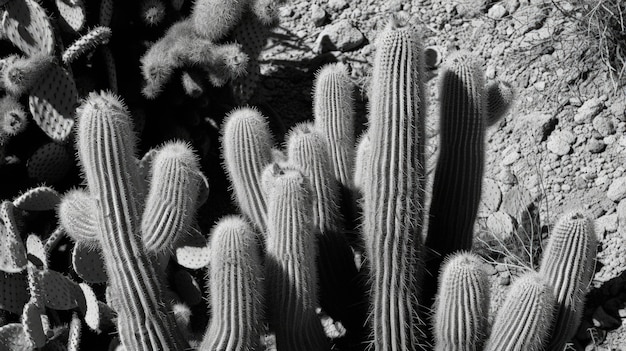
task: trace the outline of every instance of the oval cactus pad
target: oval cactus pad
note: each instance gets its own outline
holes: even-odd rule
[[[54,210],[60,202],[60,196],[58,192],[49,187],[43,186],[39,186],[28,190],[13,200],[13,205],[17,208],[28,211],[45,211]]]
[[[64,142],[70,134],[74,125],[74,110],[78,103],[78,93],[74,80],[67,71],[58,65],[54,65],[41,80],[38,85],[33,88],[29,97],[29,107],[34,120],[45,133],[54,140],[58,142]]]
[[[49,18],[42,7],[35,0],[26,0],[22,1],[10,1],[5,5],[6,16],[2,23],[3,31],[11,42],[28,56],[41,52],[48,54],[53,54],[55,44],[54,35]]]
[[[85,7],[83,1],[79,0],[70,1],[60,0],[56,0],[56,4],[59,11],[61,21],[60,21],[63,26],[76,32],[81,30],[85,24],[86,20],[86,16]]]
[[[90,245],[82,242],[77,242],[72,253],[72,263],[74,269],[81,279],[89,283],[105,283],[107,280],[107,275],[104,266],[104,262],[99,248]]]

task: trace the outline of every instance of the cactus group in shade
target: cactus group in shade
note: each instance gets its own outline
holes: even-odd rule
[[[420,346],[419,327],[424,323],[418,317],[421,265],[423,251],[421,237],[423,218],[424,185],[425,102],[423,97],[422,54],[417,32],[399,22],[396,28],[393,24],[380,34],[373,71],[368,135],[370,139],[370,147],[367,162],[369,166],[365,171],[362,184],[363,202],[363,233],[367,256],[370,261],[371,299],[371,316],[374,340],[374,349],[382,351],[418,350]]]
[[[265,297],[262,262],[259,253],[258,245],[253,227],[242,218],[237,216],[232,216],[221,219],[212,231],[211,238],[212,257],[209,266],[209,293],[213,315],[202,343],[199,349],[220,351],[255,350],[261,340],[262,324],[264,315]]]

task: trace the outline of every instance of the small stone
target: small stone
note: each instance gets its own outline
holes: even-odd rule
[[[592,320],[595,327],[600,328],[607,330],[611,330],[616,328],[621,325],[621,321],[607,313],[603,307],[599,305],[596,309],[593,314]]]
[[[519,133],[524,133],[524,135],[529,131],[534,138],[539,142],[545,141],[553,130],[558,122],[558,119],[554,118],[549,114],[538,112],[532,112],[534,113],[524,114],[519,116],[515,120],[514,132]]]
[[[568,154],[571,150],[571,145],[567,137],[564,132],[557,132],[552,134],[548,138],[547,146],[548,150],[557,155],[563,156]]]
[[[510,169],[506,168],[503,168],[499,175],[499,179],[502,184],[507,185],[513,185],[517,184],[517,177],[512,173]]]
[[[586,146],[587,150],[591,153],[595,154],[603,152],[606,148],[606,144],[601,140],[596,139],[594,138],[590,138]]]
[[[534,83],[533,86],[537,91],[544,91],[546,86],[546,82],[544,81],[541,81]]]
[[[624,122],[626,121],[626,100],[622,99],[617,99],[610,105],[609,109],[612,115],[618,119],[619,121]]]
[[[347,20],[341,20],[325,27],[319,35],[315,44],[314,51],[319,54],[337,50],[344,52],[354,50],[364,43],[365,39],[363,34]]]
[[[520,157],[520,153],[517,151],[513,151],[505,156],[502,161],[501,164],[503,166],[509,166],[515,163]]]
[[[579,124],[588,123],[604,109],[604,99],[601,97],[597,97],[586,101],[579,107],[574,117],[575,124]]]
[[[507,15],[507,11],[508,12],[506,8],[500,4],[496,4],[490,8],[488,12],[488,16],[495,19],[500,19]]]
[[[621,177],[614,180],[609,187],[606,195],[611,201],[618,202],[625,198],[626,198],[626,177]]]
[[[615,133],[615,128],[611,120],[605,116],[599,115],[594,118],[592,122],[595,129],[596,130],[604,137],[611,135]]]
[[[494,66],[492,65],[488,65],[485,71],[485,77],[488,79],[495,79],[496,75],[496,70]]]
[[[621,226],[626,229],[626,199],[622,199],[618,204],[616,214],[617,212],[619,226]]]
[[[316,27],[320,27],[321,26],[326,22],[327,18],[327,13],[321,6],[314,4],[311,6],[311,19]]]
[[[347,0],[329,0],[328,4],[329,8],[336,11],[341,10],[342,10],[348,7],[349,4]]]
[[[614,214],[604,215],[596,219],[595,222],[596,228],[601,231],[602,229],[606,232],[613,232],[617,231],[618,225],[618,217],[617,213],[612,213]]]

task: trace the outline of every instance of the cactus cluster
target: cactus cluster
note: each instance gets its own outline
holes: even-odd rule
[[[156,97],[165,94],[177,108],[192,100],[201,105],[212,87],[229,84],[237,103],[250,101],[259,69],[257,59],[269,27],[276,25],[278,0],[199,0],[191,4],[178,1],[145,0],[132,9],[153,42],[134,55],[142,78],[128,85],[117,85],[117,73],[128,74],[127,63],[119,58],[119,27],[128,5],[106,0],[98,2],[56,1],[54,18],[35,0],[7,2],[2,28],[19,53],[6,56],[0,63],[0,87],[8,93],[0,101],[0,145],[14,141],[31,117],[52,141],[31,147],[28,177],[53,184],[69,172],[50,166],[70,163],[74,140],[84,187],[66,187],[61,195],[48,186],[36,187],[0,204],[0,349],[18,350],[56,348],[78,350],[86,346],[85,338],[95,335],[129,350],[254,350],[273,339],[277,350],[375,349],[380,351],[421,350],[560,350],[578,328],[595,257],[595,232],[589,218],[579,210],[563,215],[554,227],[538,271],[527,272],[515,281],[491,326],[488,319],[490,290],[482,258],[472,252],[473,226],[482,194],[485,131],[506,113],[514,94],[508,84],[485,84],[478,58],[465,51],[454,52],[441,64],[440,152],[431,194],[427,194],[425,57],[417,31],[406,18],[395,17],[378,37],[370,94],[367,130],[357,139],[353,84],[345,64],[329,64],[316,73],[312,121],[296,125],[287,133],[283,147],[276,146],[266,118],[254,107],[233,108],[223,119],[218,148],[209,148],[187,128],[171,128],[179,141],[141,140],[166,119],[151,119],[162,104]],[[212,150],[218,152],[239,213],[219,218],[208,233],[202,209],[221,206],[210,198],[205,160]],[[176,111],[188,126],[199,127],[209,118]],[[180,75],[180,95],[165,87]],[[102,69],[99,81],[90,80],[92,64]],[[97,14],[98,26],[87,29],[90,10]],[[27,13],[32,21],[25,27],[18,21]],[[65,267],[54,262],[58,254],[65,258]],[[141,126],[143,114],[147,114],[146,131]]]

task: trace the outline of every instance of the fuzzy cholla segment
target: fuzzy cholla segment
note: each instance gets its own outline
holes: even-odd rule
[[[277,349],[312,351],[328,350],[329,346],[321,324],[315,312],[317,304],[317,270],[315,261],[316,247],[313,224],[310,217],[312,209],[312,194],[306,179],[298,170],[285,169],[270,164],[271,180],[267,180],[268,207],[266,273],[268,279],[270,326],[276,333]]]
[[[441,277],[434,318],[436,350],[465,351],[475,351],[482,350],[482,345],[487,327],[489,283],[482,267],[483,261],[479,256],[469,253],[458,253],[448,259],[442,269]]]
[[[209,282],[210,298],[213,316],[200,349],[202,350],[231,351],[255,350],[260,340],[260,336],[263,313],[263,303],[264,291],[262,265],[255,233],[251,226],[243,218],[236,216],[224,217],[215,227],[211,236],[211,248],[212,252],[209,273]]]
[[[410,351],[419,349],[418,327],[422,324],[417,315],[418,305],[421,242],[420,233],[423,221],[424,177],[424,103],[421,49],[417,32],[409,27],[400,24],[396,26],[391,25],[380,35],[373,72],[369,130],[370,150],[367,161],[368,166],[363,177],[363,229],[367,254],[370,259],[372,319],[375,351]]]
[[[540,266],[540,272],[553,287],[553,293],[557,303],[556,318],[552,332],[549,349],[553,350],[562,349],[567,341],[576,333],[582,317],[585,295],[593,274],[597,244],[592,221],[579,211],[573,211],[563,215],[556,224],[551,235]]]
[[[162,289],[155,270],[156,262],[144,252],[139,226],[141,212],[138,207],[137,192],[140,180],[134,157],[135,151],[135,139],[131,119],[126,108],[117,97],[107,93],[92,93],[77,111],[79,120],[78,137],[79,155],[91,195],[95,201],[100,238],[111,291],[118,297],[118,329],[122,342],[128,350],[176,350],[188,348],[177,328],[173,316],[167,309],[161,296]]]

